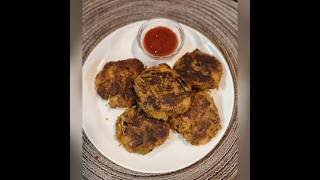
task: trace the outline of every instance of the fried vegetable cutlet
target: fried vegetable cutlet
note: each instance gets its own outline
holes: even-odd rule
[[[109,104],[112,108],[119,107],[129,107],[133,105],[136,97],[133,88],[133,82],[136,77],[143,71],[145,67],[141,61],[137,59],[131,58],[132,59],[123,60],[115,62],[109,62],[105,64],[102,70],[96,75],[95,84],[98,95],[104,99],[109,100]]]
[[[173,70],[166,64],[160,64],[160,65],[145,69],[134,81],[134,88],[136,93],[138,97],[138,103],[141,108],[149,115],[154,118],[163,120],[167,121],[169,118],[185,112],[190,108],[190,103],[191,103],[189,95],[192,88]]]
[[[208,143],[216,134],[221,128],[220,120],[219,116],[218,111],[210,94],[206,91],[201,91],[197,92],[192,92],[191,97],[191,108],[185,113],[171,119],[170,120],[171,127],[183,136],[190,144],[195,145],[199,145]]]
[[[178,73],[191,85],[193,89],[198,89],[202,90],[209,89],[218,89],[223,72],[223,68],[221,63],[213,56],[206,54],[202,52],[198,49],[197,49],[192,52],[184,54],[175,64],[173,69]]]
[[[168,122],[160,121],[150,117],[138,107],[134,105],[134,106],[125,111],[118,119],[116,125],[116,136],[119,142],[124,146],[126,150],[130,152],[142,154],[146,154],[150,152],[155,148],[159,146],[165,142],[169,135],[170,130],[170,126]]]

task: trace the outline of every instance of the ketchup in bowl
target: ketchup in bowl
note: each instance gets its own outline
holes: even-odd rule
[[[153,28],[146,32],[146,33],[143,40],[144,48],[151,54],[155,56],[165,56],[169,55],[174,52],[177,48],[178,44],[178,39],[176,34],[170,29],[166,27],[160,26]]]

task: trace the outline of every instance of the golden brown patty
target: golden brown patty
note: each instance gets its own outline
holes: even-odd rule
[[[201,51],[197,49],[192,52],[184,55],[176,62],[174,66],[174,70],[178,73],[191,85],[193,89],[199,89],[203,90],[208,89],[214,89],[219,87],[220,81],[223,71],[222,65],[215,57],[201,52]]]
[[[104,67],[97,75],[95,81],[96,88],[99,95],[104,99],[109,100],[109,104],[112,108],[119,107],[129,107],[134,104],[136,98],[134,93],[133,86],[133,82],[136,77],[144,70],[144,66],[142,62],[137,59],[126,59],[128,60],[123,60],[115,62],[108,62]]]
[[[194,145],[199,145],[208,143],[216,134],[219,129],[221,129],[220,119],[218,113],[218,111],[215,105],[213,100],[207,91],[201,91],[199,92],[192,92],[191,97],[191,106],[190,110],[183,114],[171,119],[170,122],[172,128],[178,132],[190,143]]]
[[[138,97],[138,103],[143,110],[152,117],[157,119],[166,120],[174,116],[185,112],[189,109],[190,105],[190,101],[189,92],[191,91],[191,87],[174,71],[166,64],[161,64],[157,66],[145,69],[134,81],[134,88]]]
[[[147,114],[136,106],[133,106],[123,113],[118,119],[116,125],[116,136],[118,140],[127,150],[127,151],[142,154],[146,154],[152,151],[155,147],[159,146],[165,142],[169,135],[170,127],[169,123],[162,121],[157,120],[146,115]]]

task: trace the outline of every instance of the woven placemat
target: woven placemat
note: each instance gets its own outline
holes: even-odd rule
[[[159,180],[163,179],[182,180],[197,179],[235,179],[238,175],[238,148],[237,141],[238,137],[237,124],[237,80],[238,54],[237,35],[238,31],[237,16],[237,2],[229,0],[83,0],[82,11],[82,57],[84,63],[88,55],[99,42],[109,34],[115,30],[125,25],[137,21],[157,17],[163,17],[172,19],[192,27],[202,33],[218,47],[225,57],[228,63],[234,81],[235,89],[235,103],[231,121],[226,133],[216,147],[207,155],[199,161],[183,169],[173,172],[163,174],[143,173],[126,169],[112,162],[103,156],[92,144],[83,132],[82,167],[82,171],[84,179],[94,180],[109,179],[155,179]]]

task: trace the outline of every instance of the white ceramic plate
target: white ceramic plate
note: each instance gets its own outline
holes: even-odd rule
[[[178,54],[170,60],[164,61],[156,61],[143,54],[136,41],[136,37],[139,27],[144,21],[140,21],[122,27],[110,34],[97,45],[89,55],[83,67],[82,87],[83,93],[83,128],[90,141],[105,157],[117,164],[129,169],[146,173],[163,173],[175,171],[186,167],[196,162],[202,158],[212,150],[222,138],[229,124],[232,114],[234,102],[234,87],[232,77],[226,61],[222,54],[215,45],[211,42],[203,35],[190,27],[182,24],[185,34],[185,40],[184,45]],[[127,152],[116,139],[115,134],[115,126],[117,118],[125,109],[121,108],[112,109],[107,104],[107,102],[100,98],[95,91],[94,81],[96,75],[108,61],[115,61],[134,57],[139,59],[148,67],[154,66],[160,63],[166,63],[172,67],[176,60],[185,53],[192,51],[197,48],[218,58],[223,65],[224,71],[221,82],[221,87],[218,91],[212,89],[211,94],[218,108],[222,124],[222,128],[218,133],[208,144],[200,146],[193,146],[189,144],[178,134],[171,131],[169,137],[166,142],[145,156]]]

